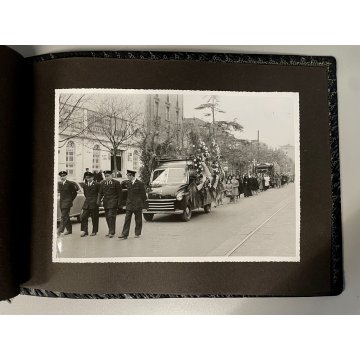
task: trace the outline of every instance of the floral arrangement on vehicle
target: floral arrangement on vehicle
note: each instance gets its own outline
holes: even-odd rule
[[[198,189],[205,188],[210,188],[211,174],[206,163],[208,158],[210,157],[210,152],[204,141],[200,140],[197,148],[195,144],[193,146],[193,161],[196,177],[196,185],[198,185]]]
[[[210,148],[213,161],[217,161],[219,163],[221,157],[221,153],[219,145],[216,143],[215,139],[212,139]]]
[[[214,139],[213,139],[210,145],[210,150],[203,140],[199,140],[199,146],[193,145],[193,160],[196,176],[196,183],[199,189],[202,188],[217,190],[220,178],[223,172],[220,164],[221,154],[219,146]]]

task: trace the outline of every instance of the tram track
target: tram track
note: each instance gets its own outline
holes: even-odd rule
[[[278,209],[269,217],[257,227],[252,231],[249,234],[230,250],[224,255],[227,257],[231,256],[236,250],[237,250],[248,240],[265,225],[277,214],[291,203],[291,202],[288,201],[287,203],[282,206]]]

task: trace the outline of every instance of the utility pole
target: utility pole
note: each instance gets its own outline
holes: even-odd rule
[[[213,98],[212,101],[212,108],[211,106],[212,114],[212,118],[213,134],[213,138],[215,139],[216,132],[215,125],[215,98]]]
[[[259,138],[259,131],[258,129],[257,136],[257,161],[259,164],[259,145],[260,147]]]

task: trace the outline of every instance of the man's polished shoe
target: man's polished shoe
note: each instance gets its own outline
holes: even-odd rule
[[[73,233],[66,230],[63,234],[64,235],[69,235]]]
[[[97,233],[95,232],[93,232],[89,235],[92,236],[96,236]]]
[[[140,238],[142,236],[140,235],[135,235],[135,238]]]
[[[108,236],[109,238],[113,238],[115,236],[113,234],[109,234]]]
[[[109,237],[110,234],[107,234],[104,236]]]
[[[127,236],[123,235],[119,235],[121,236],[118,236],[118,238],[123,239],[127,239]]]
[[[84,237],[88,235],[88,233],[84,231],[82,231],[80,235],[80,237]]]

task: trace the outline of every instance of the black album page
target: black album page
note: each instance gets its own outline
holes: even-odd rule
[[[31,249],[31,279],[22,286],[22,294],[82,298],[101,298],[193,296],[306,296],[335,295],[342,291],[342,268],[336,77],[336,61],[330,57],[313,57],[196,53],[103,52],[51,54],[29,59],[33,80],[33,95]]]

